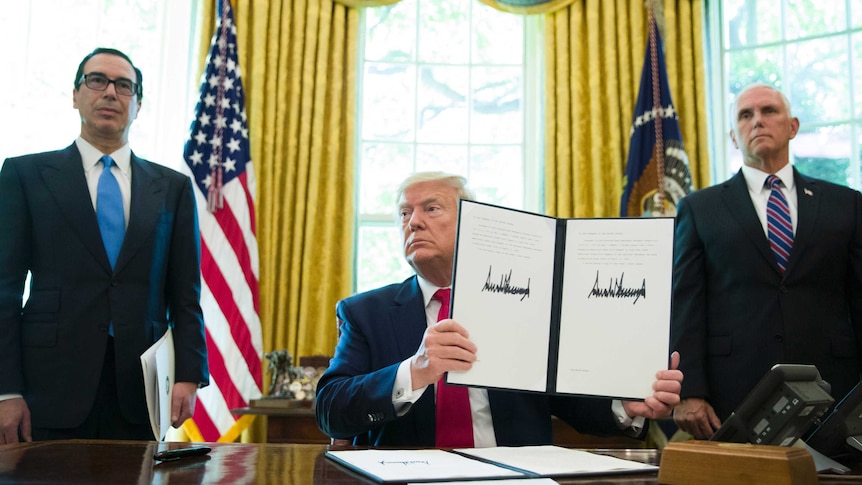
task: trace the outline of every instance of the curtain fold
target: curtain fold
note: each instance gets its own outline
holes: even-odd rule
[[[545,17],[546,75],[545,192],[545,212],[560,217],[609,217],[618,215],[623,176],[627,159],[632,115],[637,96],[647,37],[647,13],[642,0],[577,0],[568,7]],[[679,113],[680,125],[696,188],[709,184],[704,56],[702,42],[702,2],[698,0],[664,0],[666,60],[672,97]]]
[[[351,294],[354,210],[354,129],[356,57],[359,22],[358,11],[329,0],[295,0],[288,2],[255,2],[251,0],[233,0],[238,34],[238,54],[243,76],[253,165],[257,181],[256,209],[260,260],[260,317],[265,351],[286,348],[293,355],[295,366],[301,356],[333,353],[336,336],[334,309],[337,300]],[[201,46],[208,46],[215,23],[215,6],[204,1]]]

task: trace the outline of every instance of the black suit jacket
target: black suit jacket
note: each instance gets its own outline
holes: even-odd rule
[[[678,208],[675,248],[672,324],[672,347],[680,351],[683,376],[681,397],[706,397],[722,420],[727,418],[770,367],[777,363],[814,364],[831,385],[833,397],[840,398],[856,384],[860,376],[860,350],[862,346],[862,320],[860,283],[862,274],[862,195],[853,189],[802,176],[794,169],[798,208],[797,231],[785,274],[780,272],[750,198],[742,172],[721,184],[695,192],[682,199]]]
[[[193,191],[188,177],[132,155],[130,217],[124,241],[113,272],[105,252],[78,150],[74,143],[64,150],[6,159],[0,175],[0,319],[0,394],[22,393],[30,409],[33,427],[74,428],[84,421],[94,401],[108,340],[108,324],[113,321],[118,397],[124,417],[135,424],[147,421],[140,355],[165,332],[169,323],[174,325],[176,381],[209,383],[200,296],[200,245]],[[32,275],[29,299],[22,310],[22,291],[28,270]]]
[[[424,302],[417,280],[414,275],[400,284],[395,284],[350,297],[337,303],[337,311],[341,332],[334,358],[318,384],[316,411],[318,425],[325,434],[338,439],[352,439],[355,444],[376,446],[431,447],[435,445],[435,411],[434,392],[429,388],[404,416],[397,416],[391,399],[398,365],[417,351],[427,326]],[[610,399],[550,397],[546,395],[495,390],[489,390],[488,395],[497,444],[501,446],[548,444],[552,442],[551,416],[556,415],[584,433],[603,435],[621,432],[614,421]]]

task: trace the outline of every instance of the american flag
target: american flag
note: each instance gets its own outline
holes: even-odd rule
[[[229,410],[247,406],[249,400],[261,397],[261,366],[262,344],[259,310],[258,276],[259,272],[254,209],[255,181],[249,146],[249,140],[240,69],[237,56],[236,29],[229,0],[219,0],[219,17],[201,84],[200,97],[183,156],[192,172],[196,185],[202,248],[202,304],[212,385],[199,390],[193,419],[185,423],[184,429],[192,441],[234,441],[253,418],[249,416],[236,417]]]
[[[666,70],[662,43],[653,12],[650,10],[649,34],[638,97],[631,127],[629,153],[624,179],[620,210],[620,216],[675,216],[677,201],[692,190],[692,183],[686,154],[684,150],[677,112],[671,98]]]

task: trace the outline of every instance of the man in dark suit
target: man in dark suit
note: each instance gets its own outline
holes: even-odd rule
[[[0,172],[0,376],[0,444],[43,439],[89,438],[153,440],[146,405],[140,355],[173,325],[176,370],[170,414],[175,427],[192,416],[197,388],[209,382],[200,298],[200,246],[194,198],[188,177],[135,156],[128,146],[128,133],[142,103],[142,74],[124,53],[100,47],[82,59],[74,80],[73,103],[81,118],[80,137],[64,150],[6,159]],[[114,206],[114,237],[106,236],[100,213]],[[112,204],[103,201],[103,179],[113,178]],[[21,308],[27,272],[31,275],[29,299]]]
[[[680,368],[685,373],[681,403],[673,412],[678,427],[700,439],[709,438],[775,363],[814,364],[831,387],[833,397],[840,399],[859,381],[862,340],[862,291],[862,197],[856,190],[803,176],[789,162],[789,141],[796,136],[799,126],[784,95],[770,86],[758,84],[744,88],[735,101],[731,137],[744,156],[744,167],[727,182],[689,194],[678,206],[675,252],[672,329],[672,348],[682,353]],[[780,248],[772,249],[768,237],[781,214],[770,198],[783,196],[789,211],[789,258]],[[771,174],[779,179],[776,195],[765,183]]]
[[[477,349],[463,326],[451,319],[438,320],[438,311],[444,303],[433,299],[436,292],[451,285],[459,198],[474,199],[462,177],[438,173],[421,173],[408,178],[399,189],[398,198],[405,258],[417,273],[406,281],[350,297],[338,303],[337,312],[341,335],[332,363],[318,383],[316,410],[318,424],[322,431],[333,438],[352,441],[358,445],[387,446],[442,446],[436,429],[438,411],[434,395],[440,393],[436,383],[445,372],[467,370],[476,359]],[[682,375],[676,368],[679,357],[673,354],[671,370],[658,371],[653,395],[646,397],[644,402],[623,402],[604,399],[551,397],[547,395],[469,388],[469,412],[472,422],[472,446],[548,444],[552,442],[551,416],[556,415],[582,432],[601,435],[625,432],[638,437],[644,432],[643,418],[666,417],[677,402]],[[451,419],[451,414],[438,419]]]

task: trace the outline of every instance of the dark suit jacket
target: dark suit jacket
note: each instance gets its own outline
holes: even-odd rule
[[[398,417],[392,403],[392,391],[399,364],[417,351],[427,326],[424,302],[417,280],[414,275],[400,284],[395,284],[350,297],[337,303],[337,316],[340,322],[341,336],[330,366],[318,383],[316,414],[319,427],[325,434],[338,439],[353,439],[355,444],[378,446],[414,446],[433,447],[435,443],[435,402],[433,389],[428,389],[404,416]],[[495,390],[489,390],[488,395],[497,443],[501,446],[548,444],[552,443],[551,414],[556,415],[584,433],[603,435],[621,432],[614,421],[610,400],[604,399],[550,397],[546,395]]]
[[[0,172],[0,316],[0,394],[21,393],[29,406],[33,427],[76,428],[86,417],[94,401],[107,344],[109,322],[113,322],[119,404],[126,419],[136,424],[147,421],[140,355],[166,331],[169,321],[174,327],[176,381],[209,383],[200,296],[200,245],[194,198],[189,177],[132,155],[130,217],[124,241],[113,272],[106,256],[77,146],[73,144],[64,150],[7,159]],[[23,287],[28,270],[32,275],[29,299],[21,309]]]
[[[672,325],[672,348],[681,351],[682,397],[705,397],[724,421],[765,373],[776,363],[814,364],[831,385],[833,396],[840,399],[860,378],[860,349],[862,345],[862,320],[860,283],[862,274],[862,196],[855,190],[802,176],[794,169],[798,206],[797,231],[786,271],[782,277],[754,208],[742,172],[722,184],[694,192],[681,200],[678,208],[674,268]]]

